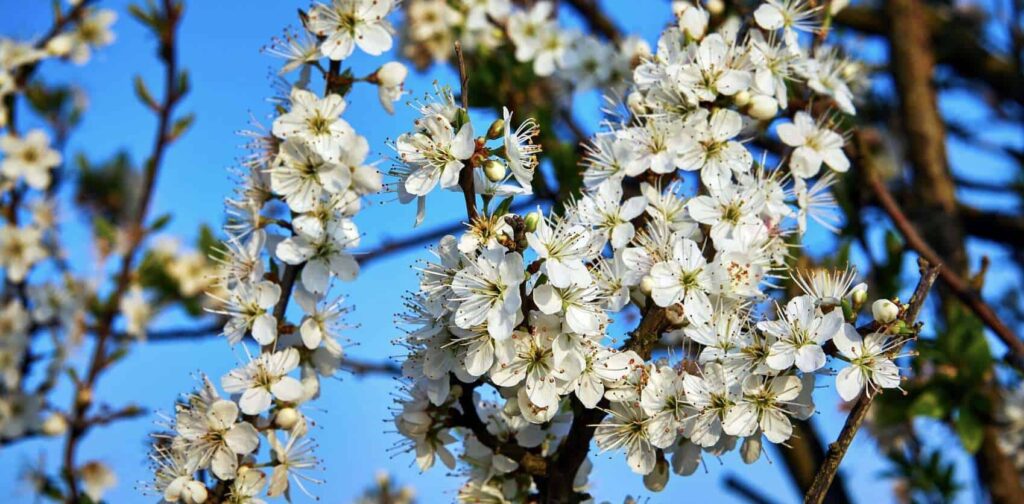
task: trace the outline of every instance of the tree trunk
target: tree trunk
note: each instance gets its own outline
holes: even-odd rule
[[[963,229],[959,215],[954,181],[950,173],[945,146],[945,126],[937,106],[937,96],[932,81],[935,64],[925,7],[920,0],[891,0],[886,3],[887,17],[889,22],[890,64],[899,97],[900,115],[907,143],[906,150],[913,176],[914,211],[912,216],[927,241],[946,261],[945,265],[964,277],[968,277],[968,262]],[[994,502],[1024,502],[1024,491],[1012,462],[997,445],[995,427],[987,426],[982,446],[974,458],[978,475]],[[950,292],[940,286],[939,292],[944,314],[950,314],[958,302]],[[980,330],[976,337],[984,337]]]

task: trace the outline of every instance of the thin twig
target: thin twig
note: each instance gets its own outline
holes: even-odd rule
[[[1024,360],[1024,342],[1008,327],[1004,324],[992,308],[954,271],[946,266],[940,269],[940,277],[945,285],[967,306],[974,312],[985,325],[989,327],[1016,357],[1010,361],[1018,368]],[[942,264],[942,259],[917,232],[914,226],[903,212],[893,196],[886,186],[872,170],[868,170],[867,178],[872,189],[882,207],[889,216],[910,247],[922,257],[933,264]]]
[[[464,197],[468,221],[472,222],[476,220],[478,216],[476,205],[476,201],[475,186],[473,174],[472,158],[464,163],[459,175],[458,181]],[[462,107],[466,114],[468,121],[469,105],[469,100],[468,85],[469,77],[467,71],[463,52],[461,42],[455,41],[454,47],[457,58],[460,78],[460,95]]]
[[[816,475],[812,484],[805,497],[804,504],[821,504],[825,498],[842,460],[868,413],[876,393],[865,391],[856,402],[850,412],[836,442],[831,444],[823,462]],[[901,318],[909,327],[914,325],[926,298],[934,282],[944,268],[940,264],[930,265],[926,259],[921,259],[921,276],[916,288]],[[905,341],[895,345],[893,352],[898,353]]]
[[[97,327],[97,338],[85,379],[76,383],[76,393],[73,399],[72,415],[63,453],[64,475],[68,491],[67,502],[78,502],[79,492],[75,470],[75,453],[79,442],[91,425],[85,419],[92,403],[91,396],[99,375],[109,362],[107,347],[113,333],[113,325],[119,310],[120,301],[130,285],[135,259],[145,235],[144,225],[154,191],[156,178],[167,148],[172,140],[170,133],[173,110],[182,97],[177,86],[178,75],[175,36],[181,12],[179,5],[172,0],[163,0],[163,8],[166,21],[159,36],[159,54],[165,68],[164,82],[165,94],[158,116],[158,127],[151,154],[145,163],[140,201],[133,219],[128,225],[128,247],[122,258],[114,290],[104,309]]]

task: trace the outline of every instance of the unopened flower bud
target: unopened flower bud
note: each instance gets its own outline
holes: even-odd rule
[[[724,11],[725,7],[725,3],[721,0],[708,0],[705,5],[707,10],[712,14],[716,15],[720,14]]]
[[[665,311],[665,318],[672,326],[679,327],[683,326],[686,321],[684,306],[680,303],[675,304],[670,306]]]
[[[503,118],[499,118],[493,121],[487,131],[486,136],[487,139],[492,140],[497,139],[503,136],[504,132],[505,123]]]
[[[751,96],[749,92],[745,90],[736,93],[733,98],[734,103],[739,107],[743,107],[747,105],[750,101]]]
[[[662,455],[658,459],[652,471],[643,477],[644,486],[649,490],[653,492],[660,492],[666,487],[669,476],[669,465]]]
[[[750,100],[749,107],[746,113],[755,119],[764,120],[769,120],[775,117],[778,111],[778,104],[774,98],[766,95],[754,95]]]
[[[866,302],[868,293],[867,292],[867,285],[864,283],[860,283],[851,290],[850,297],[856,310],[860,308]]]
[[[677,13],[679,29],[686,35],[696,40],[702,39],[706,32],[709,20],[709,13],[702,8],[687,4]]]
[[[182,495],[184,501],[188,504],[194,503],[197,504],[204,504],[208,498],[208,491],[206,486],[200,482],[193,480],[186,483]]]
[[[644,111],[644,103],[643,96],[638,92],[634,91],[627,96],[626,102],[627,106],[631,113],[635,115],[641,115]]]
[[[653,278],[649,275],[643,276],[639,285],[641,292],[645,295],[650,295],[653,289]]]
[[[408,74],[408,71],[405,65],[397,61],[393,61],[384,64],[376,71],[376,77],[380,85],[386,87],[396,87],[402,85]]]
[[[872,313],[875,320],[880,323],[885,324],[889,324],[896,320],[899,313],[899,307],[894,303],[886,299],[875,300],[872,306]]]
[[[535,232],[541,218],[540,213],[535,211],[527,214],[524,220],[526,232]]]
[[[505,179],[506,173],[506,168],[504,164],[495,159],[488,159],[483,166],[484,173],[490,182],[499,182]]]
[[[47,436],[58,436],[62,435],[66,432],[68,425],[64,416],[59,413],[54,413],[44,420],[40,430]]]
[[[79,390],[76,395],[76,402],[80,405],[87,405],[92,403],[93,394],[91,388],[86,387]]]
[[[286,407],[278,411],[275,417],[275,424],[282,429],[286,430],[290,430],[300,421],[300,415],[296,409],[290,407]]]

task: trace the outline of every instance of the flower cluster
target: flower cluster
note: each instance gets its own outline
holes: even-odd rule
[[[221,377],[219,387],[204,376],[200,390],[179,402],[165,432],[154,435],[153,452],[155,479],[151,488],[168,502],[203,502],[213,494],[240,502],[259,497],[287,495],[293,485],[308,494],[305,484],[318,481],[307,472],[318,468],[304,405],[318,397],[322,378],[334,376],[343,364],[343,317],[349,310],[343,297],[332,293],[334,282],[355,280],[360,268],[352,250],[360,245],[360,233],[354,221],[366,196],[381,191],[382,176],[367,160],[370,144],[343,117],[347,92],[357,80],[379,85],[383,104],[387,109],[400,95],[404,69],[388,62],[368,77],[359,79],[343,64],[356,48],[376,56],[391,46],[391,28],[385,18],[395,6],[388,0],[335,0],[329,4],[317,4],[304,16],[301,31],[274,42],[270,51],[287,59],[282,74],[301,68],[286,97],[278,97],[279,107],[269,130],[249,131],[251,152],[238,172],[239,184],[234,195],[227,199],[226,237],[214,257],[220,264],[213,285],[205,286],[218,305],[209,310],[224,319],[223,334],[231,345],[240,345],[249,361]],[[321,95],[310,89],[312,71],[320,71],[326,91]],[[293,298],[301,314],[291,319],[287,307]],[[187,279],[188,263],[177,262],[177,269]],[[264,474],[261,467],[272,467],[271,475]]]
[[[505,45],[518,63],[526,64],[536,76],[553,78],[565,89],[584,90],[618,85],[630,74],[632,61],[650,54],[650,47],[640,38],[630,37],[615,43],[606,42],[592,35],[559,26],[555,13],[554,3],[546,0],[533,3],[528,9],[514,7],[510,0],[411,0],[405,3],[407,19],[403,27],[403,54],[422,68],[434,61],[443,62],[451,58],[454,41],[459,41],[468,51],[487,53],[499,50]]]
[[[515,152],[530,142],[509,142],[509,113],[477,139],[467,114],[445,91],[421,107],[415,130],[398,138],[398,192],[422,198],[438,185],[483,194],[481,215],[469,204],[470,222],[462,237],[445,236],[420,269],[420,289],[407,297],[404,375],[410,380],[395,410],[395,423],[424,471],[438,458],[451,469],[457,462],[449,446],[461,438],[469,481],[460,493],[462,501],[518,501],[530,494],[536,459],[555,461],[570,424],[596,410],[596,445],[603,451],[624,450],[629,467],[653,489],[663,488],[668,475],[666,453],[680,476],[696,471],[703,453],[720,455],[737,447],[748,464],[760,457],[763,440],[782,444],[792,435],[792,421],[813,415],[815,380],[829,374],[828,361],[850,363],[835,378],[842,399],[900,386],[899,372],[893,361],[900,342],[899,306],[886,299],[875,304],[875,324],[859,331],[854,325],[868,293],[853,271],[792,271],[789,250],[801,245],[809,217],[830,225],[832,171],[848,170],[843,137],[827,119],[813,119],[810,109],[782,118],[793,92],[815,93],[848,114],[854,112],[848,85],[835,74],[839,59],[809,54],[795,31],[813,31],[818,12],[800,2],[767,2],[750,21],[731,18],[708,34],[708,15],[697,6],[678,3],[679,24],[664,30],[655,53],[635,66],[624,119],[591,139],[584,167],[585,190],[559,213],[510,214],[510,198],[529,191],[529,178],[516,171]],[[770,167],[767,154],[755,156],[746,140],[754,128],[773,126],[788,150]],[[613,337],[614,322],[639,312],[641,322],[624,342]],[[510,13],[509,30],[520,21],[547,22],[542,1],[529,13]],[[780,283],[788,276],[804,293],[784,300]],[[513,191],[487,189],[506,179],[506,164],[519,184]],[[588,464],[577,467],[575,490],[586,487]],[[486,147],[504,129],[505,149]],[[491,195],[512,196],[491,210]],[[458,183],[468,169],[474,185]]]
[[[26,94],[29,75],[46,60],[68,59],[82,65],[89,59],[90,49],[108,45],[114,38],[108,27],[115,19],[114,12],[83,7],[76,19],[49,37],[38,41],[22,41],[0,37],[0,195],[2,218],[0,225],[0,346],[0,443],[7,444],[32,435],[61,435],[66,424],[59,414],[46,412],[53,409],[47,396],[61,375],[68,346],[80,341],[85,329],[86,304],[91,288],[68,271],[59,235],[54,173],[63,163],[62,146],[43,127],[19,132],[7,106]],[[33,364],[40,361],[47,366],[41,380],[28,381]],[[38,355],[39,349],[32,346],[40,339],[45,339],[45,345],[54,349],[48,358]],[[62,274],[46,276],[35,272],[54,267]]]

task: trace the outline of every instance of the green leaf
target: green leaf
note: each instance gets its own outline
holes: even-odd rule
[[[949,411],[948,401],[940,391],[932,389],[922,392],[913,402],[910,407],[910,411],[913,416],[925,416],[940,419],[946,417]]]
[[[170,213],[166,213],[156,218],[150,226],[150,231],[155,232],[159,231],[166,227],[172,219],[172,215]]]
[[[200,226],[197,244],[198,249],[205,255],[208,257],[215,255],[218,248],[221,242],[216,237],[210,226],[204,224]]]
[[[188,130],[195,121],[195,114],[189,113],[175,121],[171,128],[169,136],[170,141],[176,140]]]
[[[959,436],[964,449],[970,453],[975,453],[980,449],[984,435],[984,427],[980,420],[972,413],[968,410],[961,410],[958,415],[954,425],[955,430]]]
[[[513,196],[510,196],[502,200],[492,215],[497,216],[502,216],[508,213],[511,205],[513,201]]]
[[[135,93],[139,100],[150,109],[154,111],[158,111],[160,107],[153,97],[141,75],[136,75],[133,80]]]

